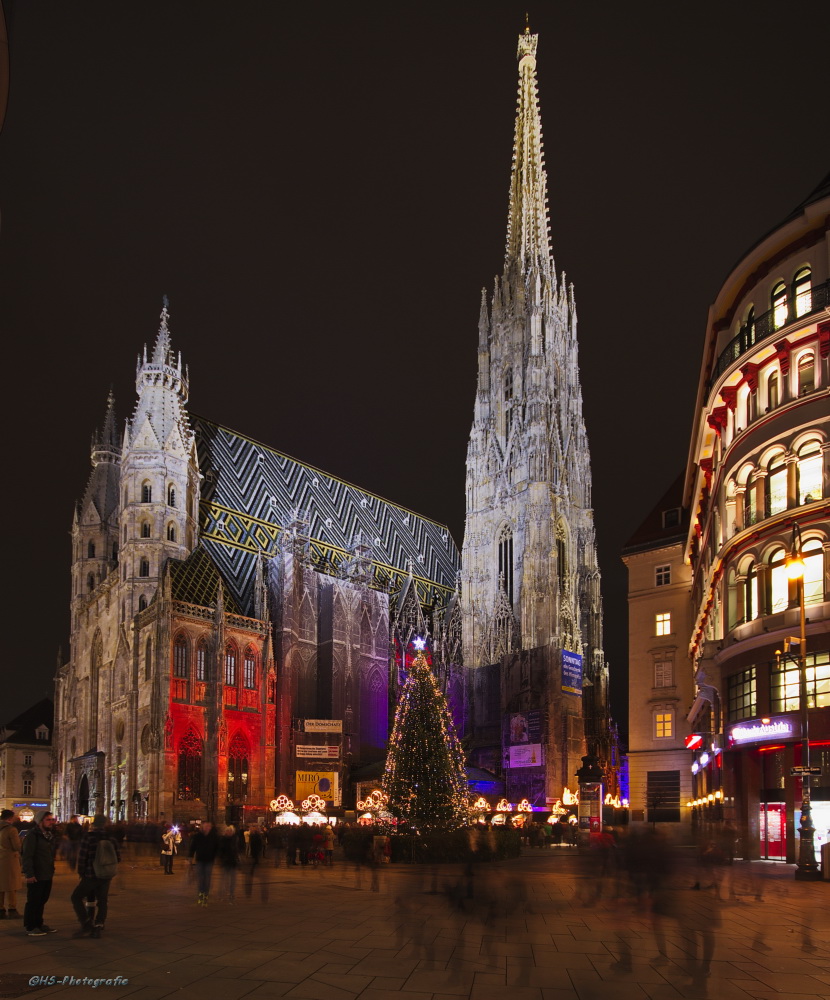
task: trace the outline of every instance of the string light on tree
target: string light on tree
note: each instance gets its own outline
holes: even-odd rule
[[[464,756],[446,700],[438,685],[427,660],[424,639],[417,636],[412,643],[415,654],[398,701],[382,785],[392,807],[408,825],[419,832],[456,829],[468,823],[468,798]]]

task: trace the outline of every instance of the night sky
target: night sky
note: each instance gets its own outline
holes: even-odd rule
[[[11,93],[0,143],[0,291],[6,488],[3,722],[51,691],[58,646],[68,649],[69,525],[89,472],[89,441],[113,385],[121,422],[133,410],[135,355],[155,337],[163,294],[169,295],[173,344],[190,368],[192,410],[448,525],[460,547],[463,537],[465,452],[473,410],[480,289],[501,272],[517,82],[516,37],[524,25],[525,4],[449,4],[432,14],[424,5],[228,2],[4,2],[10,38]],[[814,188],[830,167],[827,58],[830,6],[823,2],[666,5],[558,1],[529,8],[531,29],[540,34],[538,66],[555,260],[575,284],[585,411],[590,443],[615,716],[625,727],[626,583],[619,550],[685,463],[708,306],[733,263]]]

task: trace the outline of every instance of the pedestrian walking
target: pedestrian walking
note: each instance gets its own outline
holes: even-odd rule
[[[334,831],[330,824],[325,827],[324,838],[325,862],[327,866],[333,866],[333,855],[335,840]]]
[[[80,842],[77,861],[78,884],[71,895],[70,899],[81,928],[75,932],[74,937],[92,936],[99,938],[103,932],[108,913],[108,897],[111,880],[117,873],[117,865],[120,861],[120,853],[116,839],[108,828],[107,818],[103,815],[96,815],[89,830],[84,834]],[[88,907],[88,901],[94,901],[94,907]]]
[[[22,889],[21,854],[21,843],[17,828],[13,825],[14,813],[12,809],[4,809],[0,814],[0,919],[19,918],[20,915],[16,908],[16,892]]]
[[[237,873],[239,862],[239,853],[235,827],[229,824],[225,829],[219,841],[217,855],[222,873],[222,896],[232,905],[235,901],[235,892]]]
[[[208,906],[213,866],[215,861],[219,845],[218,833],[210,822],[203,822],[201,827],[191,838],[189,846],[189,852],[191,864],[195,864],[197,876],[197,905]]]
[[[81,840],[84,834],[84,829],[77,816],[73,816],[66,825],[65,830],[65,840],[64,844],[66,861],[72,871],[76,871],[78,854]]]
[[[31,825],[23,841],[21,854],[23,875],[27,886],[27,900],[24,912],[24,926],[29,936],[41,936],[57,932],[55,928],[49,927],[43,923],[44,909],[51,893],[55,867],[54,853],[57,842],[53,832],[56,820],[52,812],[43,812],[39,823]]]
[[[162,836],[162,847],[161,854],[164,864],[164,875],[173,875],[173,859],[177,852],[178,845],[181,843],[182,839],[178,826],[171,826]]]

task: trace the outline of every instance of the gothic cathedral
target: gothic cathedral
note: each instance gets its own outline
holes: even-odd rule
[[[591,471],[579,380],[573,287],[555,269],[551,250],[536,73],[537,37],[527,30],[519,39],[519,86],[504,268],[490,296],[483,292],[479,322],[478,383],[467,458],[465,539],[460,555],[446,527],[187,411],[188,371],[173,350],[166,302],[154,347],[137,361],[135,410],[119,438],[113,397],[91,448],[92,473],[72,525],[71,655],[56,676],[56,807],[60,814],[106,812],[115,819],[247,818],[264,814],[273,797],[318,791],[334,806],[350,806],[354,777],[383,761],[395,702],[418,634],[428,639],[431,660],[469,747],[469,764],[489,771],[510,798],[526,797],[541,807],[571,785],[586,746],[607,757],[609,731],[599,575],[591,503]]]

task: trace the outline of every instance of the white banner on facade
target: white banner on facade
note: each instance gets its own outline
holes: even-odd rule
[[[295,749],[297,758],[332,759],[337,759],[340,754],[340,747],[335,745],[311,745],[301,746],[297,745]]]
[[[541,744],[523,744],[509,747],[509,767],[513,768],[539,766],[543,763]]]
[[[319,733],[327,732],[334,733],[342,733],[342,720],[330,720],[306,719],[304,722],[304,731],[308,733],[310,732]]]

